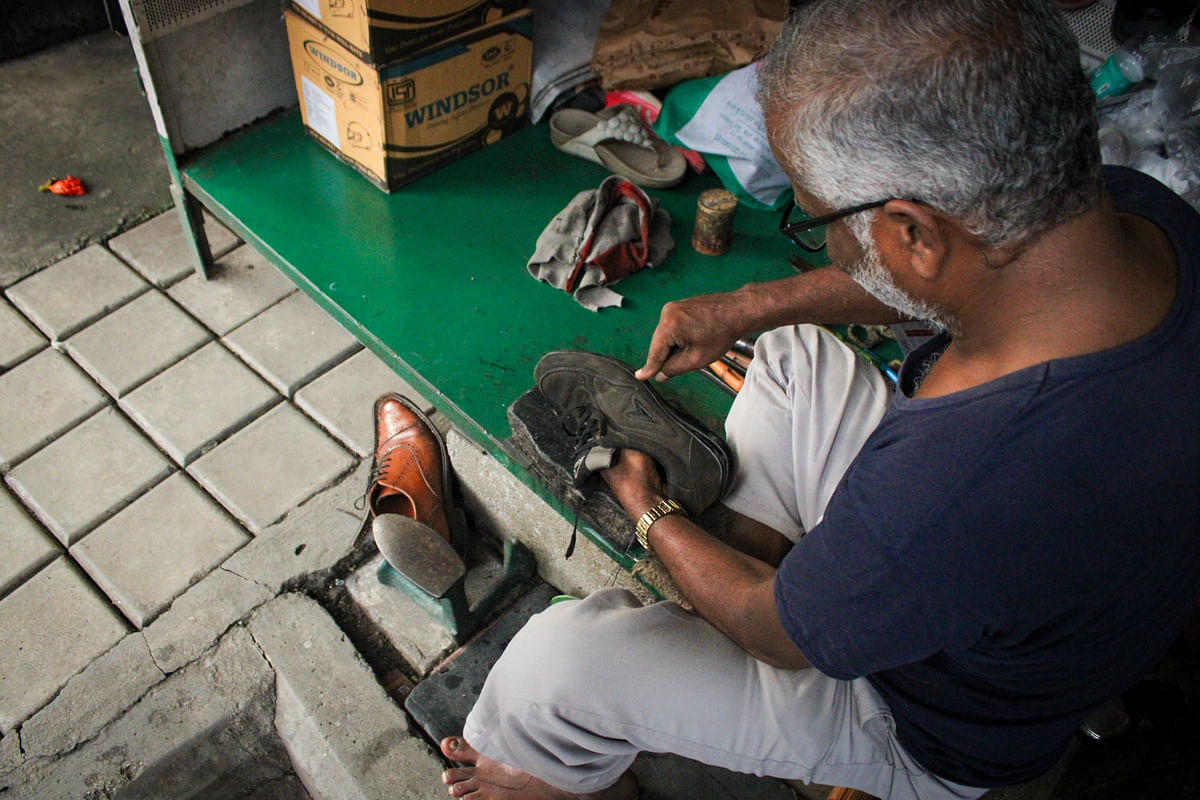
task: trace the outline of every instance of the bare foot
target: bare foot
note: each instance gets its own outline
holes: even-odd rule
[[[462,765],[445,771],[442,776],[443,782],[449,786],[449,794],[454,797],[470,796],[471,800],[635,800],[638,794],[638,783],[631,772],[624,773],[613,786],[595,793],[573,794],[552,786],[518,769],[490,759],[480,754],[461,737],[448,737],[441,742],[441,751],[448,759]]]

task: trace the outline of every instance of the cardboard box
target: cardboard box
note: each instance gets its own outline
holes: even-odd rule
[[[447,39],[496,22],[505,17],[530,7],[532,0],[292,0],[295,7],[325,30],[344,47],[365,62],[380,65],[415,54]]]
[[[460,157],[499,140],[527,123],[532,59],[532,34],[530,12],[525,10],[486,27],[472,31],[408,59],[377,67],[365,63],[304,17],[289,9],[285,14],[293,67],[303,119],[311,134],[387,192]]]

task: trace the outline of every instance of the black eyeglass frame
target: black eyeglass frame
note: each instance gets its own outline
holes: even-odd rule
[[[844,217],[871,209],[881,207],[894,198],[890,198],[883,200],[866,203],[805,220],[791,223],[788,220],[793,209],[803,211],[791,200],[785,206],[779,227],[779,231],[804,250],[814,253],[819,252],[825,247],[824,239],[819,246],[806,243],[799,238],[798,234],[817,228],[828,225]]]

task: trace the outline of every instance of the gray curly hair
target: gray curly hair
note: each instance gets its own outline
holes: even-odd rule
[[[1102,189],[1094,100],[1079,62],[1078,45],[1058,10],[1045,0],[814,0],[795,10],[759,68],[759,98],[785,169],[809,191],[835,209],[890,197],[917,198],[959,220],[985,243],[992,246],[1021,241],[1068,220],[1098,203]]]

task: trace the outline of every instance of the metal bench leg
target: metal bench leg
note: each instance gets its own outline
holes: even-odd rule
[[[193,258],[196,272],[204,279],[208,279],[214,260],[204,224],[202,204],[177,184],[172,182],[171,193]]]

